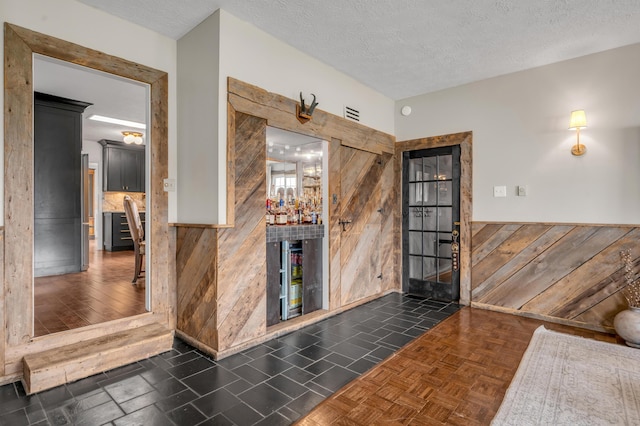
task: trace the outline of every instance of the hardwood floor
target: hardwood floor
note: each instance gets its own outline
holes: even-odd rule
[[[542,324],[548,329],[609,342],[624,343],[612,335],[506,314],[465,307],[372,369],[349,384],[320,404],[296,424],[306,426],[329,425],[443,425],[488,425],[499,407],[535,329]]]
[[[89,270],[84,272],[63,275],[36,278],[34,284],[34,336],[39,336],[145,313],[145,281],[143,276],[135,286],[131,284],[134,268],[134,260],[133,251],[108,252],[103,250],[95,250],[95,241],[91,240]]]

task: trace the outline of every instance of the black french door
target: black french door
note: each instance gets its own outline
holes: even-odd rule
[[[403,289],[405,293],[447,301],[458,301],[460,292],[459,254],[460,250],[460,145],[403,152],[402,185],[403,220],[402,231],[403,269]]]

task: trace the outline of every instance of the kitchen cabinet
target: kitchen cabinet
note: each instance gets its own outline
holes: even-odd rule
[[[133,250],[134,247],[127,220],[124,212],[103,212],[103,221],[104,249],[107,251]],[[140,217],[143,227],[145,226],[145,212],[140,212]]]
[[[36,92],[34,96],[34,143],[33,147],[34,171],[34,271],[35,277],[81,272],[83,264],[82,182],[81,154],[82,150],[82,113],[91,103],[63,98],[47,94]]]
[[[121,142],[106,140],[101,140],[100,143],[103,147],[103,167],[104,171],[103,180],[103,191],[131,192],[145,192],[145,149],[144,145],[129,145]]]

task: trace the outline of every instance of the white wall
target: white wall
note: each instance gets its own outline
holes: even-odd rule
[[[177,188],[179,209],[178,214],[178,222],[208,224],[221,223],[218,214],[218,204],[219,194],[225,192],[220,190],[218,167],[220,163],[218,142],[217,138],[219,125],[218,121],[219,77],[219,12],[215,12],[177,42],[178,74],[178,137],[180,141],[180,149],[178,153],[178,171]],[[226,101],[226,88],[222,98]],[[221,124],[226,130],[226,120]]]
[[[232,77],[293,99],[299,99],[300,90],[308,100],[311,93],[316,94],[320,109],[341,116],[344,104],[360,108],[362,124],[389,133],[393,132],[393,101],[332,68],[318,61],[220,9],[178,42],[179,74],[180,144],[189,143],[193,153],[179,152],[180,174],[178,186],[180,196],[179,223],[226,223],[226,189],[227,77]],[[189,102],[194,114],[182,110]],[[217,77],[217,93],[210,85]],[[189,172],[182,169],[191,163]],[[217,105],[210,105],[216,99]]]
[[[49,35],[167,72],[169,76],[169,176],[176,176],[176,154],[177,150],[176,127],[177,120],[176,111],[176,42],[156,33],[73,0],[0,0],[0,16],[3,22],[7,22]],[[169,221],[175,221],[177,211],[175,193],[169,193]],[[0,120],[0,135],[4,135],[4,120]],[[0,211],[4,210],[4,197],[0,197]],[[0,39],[0,51],[3,51],[4,42],[2,33]],[[3,175],[0,175],[0,188],[4,188]],[[4,92],[0,91],[0,104],[2,104]],[[0,152],[0,163],[3,163],[3,152]],[[3,77],[3,68],[0,73]]]
[[[424,95],[397,101],[395,111],[397,141],[473,130],[473,221],[568,222],[614,224],[640,224],[640,43],[580,58]],[[588,127],[581,132],[581,142],[587,146],[587,154],[581,157],[571,156],[570,149],[576,138],[575,131],[567,131],[571,110],[582,109],[586,111]],[[507,198],[493,198],[493,185],[507,185]],[[529,191],[526,197],[516,197],[516,185],[525,185]],[[403,117],[399,108],[407,104],[413,108],[411,116]]]

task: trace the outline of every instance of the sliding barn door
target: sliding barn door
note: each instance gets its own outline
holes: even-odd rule
[[[341,203],[340,210],[340,222],[341,304],[344,306],[366,297],[380,293],[382,289],[381,232],[382,219],[381,186],[381,178],[383,167],[382,156],[341,145],[340,152],[341,177],[340,182]]]

